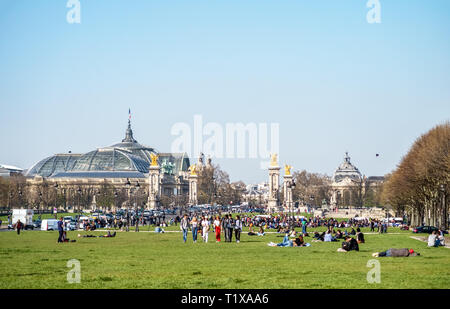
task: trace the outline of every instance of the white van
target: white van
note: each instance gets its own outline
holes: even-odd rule
[[[32,222],[34,212],[30,209],[13,209],[12,214],[12,225],[16,224],[18,220],[20,220],[24,227],[24,229],[34,229],[33,222],[33,220]]]
[[[43,219],[41,225],[41,230],[46,231],[54,230],[54,231],[58,230],[58,220],[54,219]]]

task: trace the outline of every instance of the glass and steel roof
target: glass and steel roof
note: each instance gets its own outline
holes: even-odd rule
[[[56,174],[51,178],[75,178],[79,179],[94,178],[131,178],[129,179],[136,178],[145,178],[145,174],[139,172],[133,171],[116,171],[112,172],[106,171],[97,171],[77,172],[73,172],[64,172]]]
[[[141,158],[125,150],[121,150],[114,148],[106,148],[102,149],[98,149],[81,156],[75,163],[70,171],[76,172],[87,171],[137,171],[143,173],[147,173],[149,168],[149,163]]]
[[[26,176],[34,176],[39,175],[45,177],[65,177],[88,178],[92,177],[111,178],[120,178],[125,177],[123,172],[139,173],[143,176],[149,172],[149,168],[151,163],[151,154],[158,154],[155,149],[144,146],[140,144],[134,139],[130,121],[128,121],[128,126],[125,134],[125,138],[120,142],[109,147],[102,148],[83,154],[56,155],[45,159],[39,162],[30,169]],[[170,167],[174,175],[178,175],[182,171],[188,171],[189,165],[189,159],[186,154],[179,154],[165,153],[159,155],[159,160],[160,167],[164,162],[164,165]],[[127,178],[136,178],[134,173],[132,176]]]
[[[73,166],[77,158],[81,157],[81,154],[73,154],[57,154],[46,158],[40,161],[31,167],[24,176],[29,176],[33,177],[37,175],[44,177],[50,177],[57,173],[64,172],[68,170],[72,169]]]

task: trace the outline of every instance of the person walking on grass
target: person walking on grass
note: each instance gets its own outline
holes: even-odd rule
[[[228,223],[229,221],[227,213],[222,220],[222,229],[224,232],[225,242],[228,242],[229,238],[228,231]]]
[[[205,215],[201,223],[202,227],[202,238],[205,243],[207,243],[208,242],[210,227],[209,221]]]
[[[302,233],[304,236],[307,232],[307,223],[306,219],[302,219]]]
[[[228,231],[229,240],[230,244],[232,241],[234,225],[234,218],[233,220],[232,215],[230,215],[228,221],[227,227]]]
[[[195,243],[197,242],[198,228],[198,223],[197,218],[198,217],[194,216],[191,222],[190,222],[192,230],[193,242]]]
[[[216,216],[216,219],[214,221],[215,234],[216,238],[216,242],[221,242],[221,221],[219,216]]]
[[[180,228],[183,233],[183,240],[185,244],[187,240],[187,236],[189,227],[189,223],[187,214],[186,213],[180,223]]]
[[[236,242],[239,243],[240,243],[240,236],[242,229],[242,220],[241,222],[239,214],[236,218],[235,224],[234,226],[235,230],[235,234]]]
[[[19,219],[16,224],[17,234],[20,235],[20,230],[23,229],[23,225],[21,221]]]

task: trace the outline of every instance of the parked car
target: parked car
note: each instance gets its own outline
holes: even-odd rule
[[[433,226],[419,226],[421,227],[414,228],[412,232],[415,233],[426,233],[430,234],[434,231],[439,231],[439,229]],[[448,231],[443,231],[444,234],[448,234]]]
[[[41,220],[35,220],[33,223],[33,227],[36,228],[40,228],[41,226]]]
[[[74,220],[71,220],[68,224],[68,230],[72,231],[77,230],[77,221],[73,219]]]

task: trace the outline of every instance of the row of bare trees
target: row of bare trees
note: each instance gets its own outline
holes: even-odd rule
[[[221,170],[219,165],[212,165],[214,164],[203,167],[198,174],[198,198],[199,204],[217,204],[221,205],[240,204],[243,200],[243,194],[245,193],[246,187],[242,181],[234,182],[230,182],[229,175],[225,171]]]
[[[293,174],[293,177],[295,180],[296,185],[293,190],[293,200],[301,202],[303,204],[308,204],[316,206],[320,206],[324,200],[328,204],[330,200],[331,189],[329,176],[325,175],[316,173],[310,173],[305,170],[302,171],[298,171]]]
[[[61,184],[57,185],[53,182],[43,179],[41,183],[37,184],[33,184],[27,183],[25,177],[19,175],[6,178],[0,176],[0,207],[4,209],[23,208],[31,208],[41,212],[50,211],[54,208],[77,211],[84,209],[86,205],[91,205],[94,200],[94,195],[97,207],[103,209],[110,209],[114,207],[119,207],[136,204],[143,205],[147,200],[146,193],[141,190],[122,188],[116,188],[111,184],[105,181],[99,185],[75,185]]]
[[[407,154],[403,158],[397,168],[392,174],[388,175],[385,185],[383,198],[388,203],[399,213],[405,213],[409,218],[412,225],[415,226],[423,224],[441,227],[448,228],[448,213],[447,200],[450,177],[450,123],[448,121],[435,127],[417,139]]]

